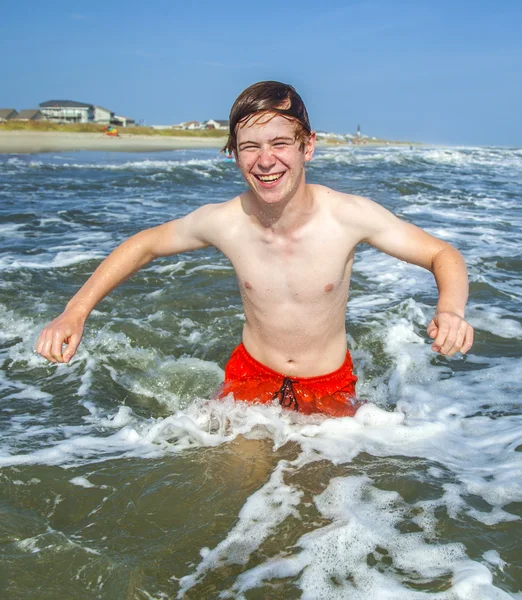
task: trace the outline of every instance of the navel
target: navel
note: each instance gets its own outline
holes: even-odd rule
[[[327,293],[331,292],[334,288],[334,284],[330,283],[325,286],[324,291]]]

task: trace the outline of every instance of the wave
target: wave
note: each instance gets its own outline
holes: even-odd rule
[[[464,147],[442,147],[416,146],[411,148],[400,146],[402,147],[351,149],[319,150],[314,159],[314,163],[331,162],[350,165],[362,165],[382,162],[390,164],[405,165],[420,165],[453,166],[470,169],[477,167],[495,168],[500,170],[513,169],[522,172],[522,152],[518,149],[490,148]]]

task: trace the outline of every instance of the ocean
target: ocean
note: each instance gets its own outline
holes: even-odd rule
[[[359,379],[358,394],[366,403],[352,420],[301,415],[271,407],[211,400],[230,352],[239,341],[244,319],[234,271],[226,258],[212,248],[155,261],[105,299],[90,316],[80,350],[69,365],[50,365],[33,351],[39,332],[56,315],[109,251],[130,235],[182,215],[205,203],[227,200],[245,189],[238,169],[212,149],[141,154],[83,152],[0,156],[0,599],[198,599],[492,600],[522,597],[522,149],[485,147],[332,147],[318,150],[308,169],[308,181],[369,197],[460,249],[468,263],[471,285],[467,317],[477,331],[470,354],[449,359],[433,353],[425,330],[436,304],[436,288],[431,274],[362,245],[357,249],[346,319],[349,343]]]

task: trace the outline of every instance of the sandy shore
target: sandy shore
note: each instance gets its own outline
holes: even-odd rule
[[[0,154],[27,154],[45,152],[57,152],[87,150],[94,151],[143,152],[164,151],[180,149],[201,148],[220,148],[226,143],[226,138],[155,136],[124,134],[114,138],[102,134],[94,133],[37,132],[24,131],[0,131]]]
[[[0,154],[28,154],[46,152],[86,151],[149,152],[197,148],[222,148],[226,141],[226,137],[219,138],[201,137],[184,137],[153,135],[140,135],[123,133],[119,136],[113,138],[101,133],[36,132],[30,131],[4,131],[0,130]],[[354,147],[390,145],[411,145],[411,142],[389,142],[382,140],[365,140],[365,143]],[[348,144],[336,140],[331,140],[319,139],[316,147],[325,148]]]

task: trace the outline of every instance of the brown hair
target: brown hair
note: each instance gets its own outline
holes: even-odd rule
[[[273,81],[263,81],[252,85],[246,89],[238,96],[231,109],[229,120],[229,134],[227,142],[222,151],[227,152],[237,152],[237,135],[236,128],[247,122],[253,115],[262,113],[267,114],[272,113],[267,120],[278,114],[296,123],[296,137],[303,145],[311,133],[309,118],[303,100],[291,85]]]

